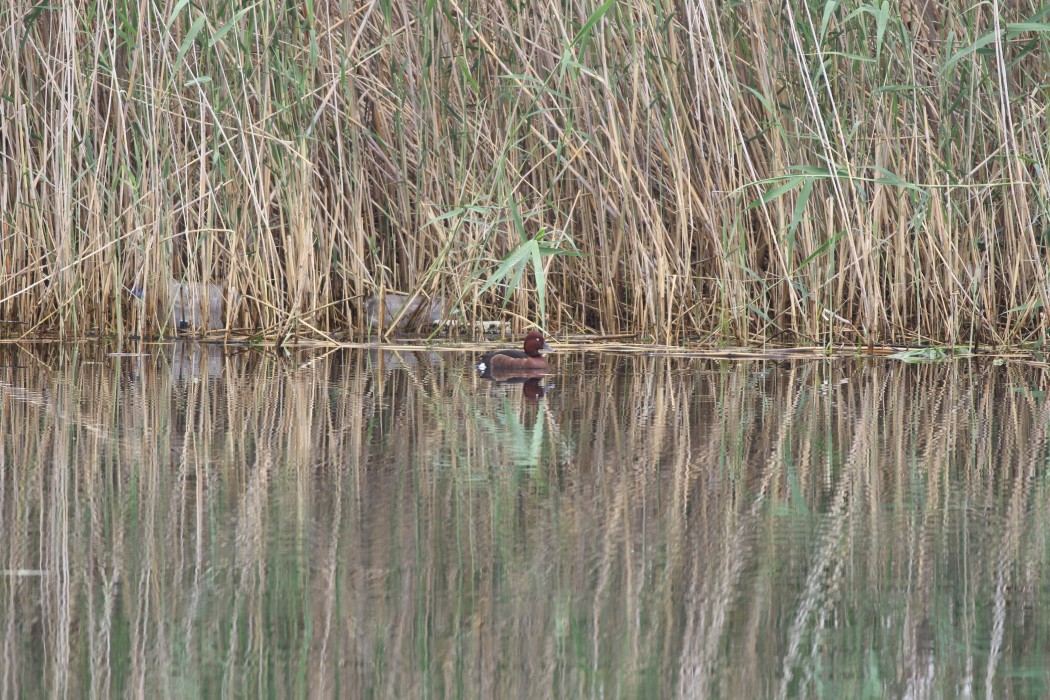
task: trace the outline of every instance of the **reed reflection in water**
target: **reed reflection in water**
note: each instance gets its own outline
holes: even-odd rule
[[[1047,695],[1050,658],[1048,415],[1045,371],[987,363],[911,366],[859,361],[722,363],[706,360],[559,354],[543,383],[495,384],[474,377],[469,354],[304,353],[288,358],[177,344],[122,358],[83,346],[6,349],[0,354],[0,695],[412,697],[709,697]]]

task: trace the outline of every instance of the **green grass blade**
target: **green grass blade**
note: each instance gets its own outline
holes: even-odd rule
[[[615,4],[617,0],[606,0],[588,19],[578,33],[572,43],[572,47],[582,46],[586,44],[594,27],[599,23],[612,8]]]
[[[224,24],[210,39],[209,46],[214,47],[238,22],[243,16],[255,7],[259,3],[255,3],[246,7],[235,13],[233,17]]]
[[[197,35],[203,27],[206,21],[206,17],[202,14],[192,24],[182,44],[173,67],[171,79],[169,85],[173,82],[181,64],[185,56],[193,45]]]
[[[165,24],[165,32],[170,31],[171,26],[173,25],[179,14],[188,4],[190,0],[178,0],[175,5],[171,14]]]

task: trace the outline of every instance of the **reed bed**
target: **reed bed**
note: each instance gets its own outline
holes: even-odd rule
[[[356,339],[368,332],[367,304],[394,292],[428,300],[461,324],[500,317],[558,332],[628,333],[662,342],[844,342],[1043,343],[1048,286],[1047,8],[1035,0],[962,4],[945,0],[637,3],[321,1],[302,3],[163,0],[117,4],[78,0],[49,5],[13,0],[0,9],[0,314],[10,334],[172,334],[171,281],[218,285],[228,302],[220,312],[225,333],[278,337],[344,333]]]
[[[1044,695],[1050,632],[1046,617],[1050,504],[1046,371],[965,364],[914,366],[844,362],[742,363],[677,358],[565,356],[555,390],[536,403],[516,385],[497,387],[470,377],[447,355],[349,352],[299,354],[289,359],[171,347],[140,357],[107,357],[90,346],[47,346],[35,352],[3,350],[0,384],[0,606],[0,695],[194,695],[601,697],[876,695],[956,696],[973,687],[998,695]]]

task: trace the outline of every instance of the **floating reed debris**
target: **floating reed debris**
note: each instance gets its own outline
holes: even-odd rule
[[[372,318],[365,301],[394,288],[413,298],[447,300],[475,336],[475,321],[514,318],[514,335],[533,322],[551,332],[627,333],[670,346],[699,336],[742,345],[771,340],[810,344],[932,341],[952,345],[1042,343],[1050,294],[1050,144],[1043,90],[1050,63],[1047,11],[1040,0],[961,4],[953,0],[636,3],[348,2],[171,2],[99,4],[90,0],[9,0],[0,11],[0,314],[34,333],[165,333],[163,282],[221,286],[232,305],[222,314],[205,313],[203,294],[189,323],[214,327],[217,317],[272,335],[367,334]],[[146,289],[144,307],[123,290]]]

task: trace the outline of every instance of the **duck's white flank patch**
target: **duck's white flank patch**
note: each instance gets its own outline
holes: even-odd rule
[[[483,362],[481,362],[476,366],[478,370],[484,372],[486,369],[486,364]]]

